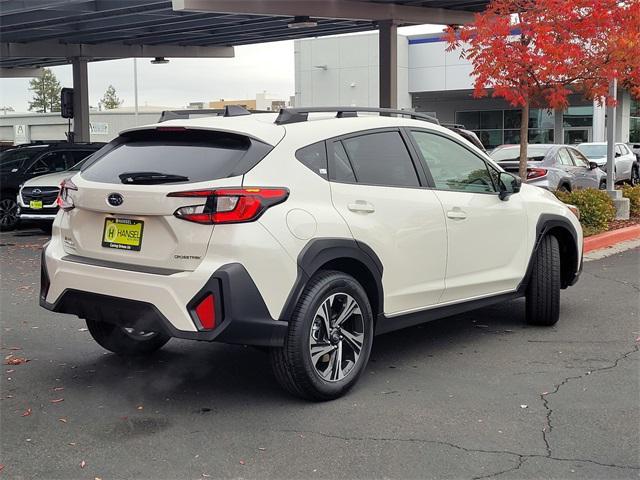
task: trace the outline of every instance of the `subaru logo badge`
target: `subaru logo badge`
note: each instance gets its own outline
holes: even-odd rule
[[[121,206],[124,201],[124,199],[122,195],[118,193],[112,193],[108,195],[107,200],[108,204],[112,206],[116,207]]]
[[[41,189],[37,188],[36,188],[32,190],[32,194],[38,195],[42,193]]]

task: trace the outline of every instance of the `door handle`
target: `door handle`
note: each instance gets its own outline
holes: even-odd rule
[[[366,213],[371,213],[375,212],[375,208],[372,204],[365,201],[358,200],[354,203],[348,204],[348,209],[353,212]]]
[[[458,220],[462,220],[467,218],[467,214],[463,211],[458,209],[455,209],[447,211],[447,217],[451,219]]]

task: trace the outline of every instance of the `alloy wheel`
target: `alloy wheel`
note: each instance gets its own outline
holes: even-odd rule
[[[351,295],[344,293],[334,293],[324,300],[316,312],[312,323],[309,339],[309,350],[313,367],[318,375],[326,381],[335,382],[342,380],[352,372],[359,361],[365,340],[364,333],[364,323],[360,306]]]
[[[16,201],[10,198],[5,198],[0,201],[0,227],[5,228],[9,228],[15,225],[18,219],[17,214],[17,209],[18,207]]]

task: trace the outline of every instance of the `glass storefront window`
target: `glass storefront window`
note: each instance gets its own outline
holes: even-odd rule
[[[632,99],[630,111],[630,123],[629,142],[640,142],[640,100],[634,100]]]
[[[456,123],[464,125],[466,129],[475,130],[480,128],[480,111],[475,111],[471,112],[456,112]]]
[[[474,130],[481,142],[486,149],[492,149],[498,146],[503,144],[503,130],[499,129],[493,130]]]
[[[529,144],[553,143],[554,133],[553,129],[529,129],[528,135],[529,135]],[[520,144],[520,129],[504,130],[504,144]]]
[[[593,126],[593,106],[580,106],[578,107],[570,107],[564,112],[563,119],[563,125],[566,127],[574,127]]]
[[[531,109],[529,113],[529,121],[528,128],[553,128],[554,124],[554,115],[553,111],[542,109]],[[504,129],[519,129],[521,124],[521,110],[504,110]]]

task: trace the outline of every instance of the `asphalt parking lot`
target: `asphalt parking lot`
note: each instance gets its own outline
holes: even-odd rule
[[[553,328],[524,327],[524,302],[517,301],[430,323],[376,338],[369,367],[358,385],[347,397],[328,403],[306,403],[290,397],[274,383],[265,353],[251,348],[173,340],[154,357],[132,361],[104,352],[90,337],[81,319],[47,312],[37,305],[39,282],[39,249],[48,238],[34,229],[0,234],[2,367],[0,405],[1,433],[0,478],[81,479],[328,478],[384,478],[615,479],[640,478],[639,248],[587,263],[579,284],[563,293],[560,322]],[[28,359],[23,365],[4,365],[9,354]]]

